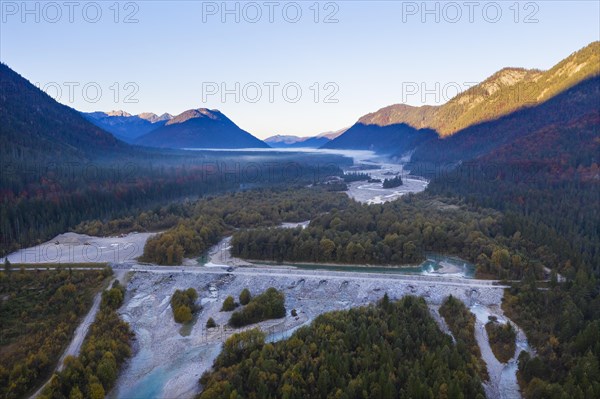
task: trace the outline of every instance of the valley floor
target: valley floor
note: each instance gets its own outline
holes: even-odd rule
[[[446,277],[408,276],[358,272],[338,272],[294,269],[273,267],[264,268],[240,267],[230,272],[218,267],[188,267],[184,268],[134,265],[130,269],[133,273],[128,284],[125,304],[121,309],[122,318],[129,322],[137,337],[134,347],[134,355],[121,374],[111,398],[151,397],[161,398],[178,397],[193,397],[200,389],[198,380],[203,372],[210,368],[224,340],[233,333],[241,331],[222,327],[208,330],[204,327],[209,317],[213,318],[219,326],[225,326],[231,312],[219,312],[223,301],[228,295],[237,297],[244,288],[249,288],[254,295],[272,286],[285,292],[287,316],[283,319],[258,323],[271,340],[286,338],[301,325],[305,325],[324,312],[347,309],[376,302],[387,292],[391,299],[412,295],[424,297],[431,307],[437,308],[448,295],[455,296],[482,315],[477,324],[479,330],[486,321],[484,315],[493,314],[505,321],[500,305],[505,287],[488,280],[477,280]],[[494,360],[486,338],[478,332],[478,340],[490,372],[491,380],[485,388],[489,398],[518,398],[518,386],[516,381],[514,364],[503,365]],[[192,326],[182,326],[174,322],[169,302],[171,296],[176,289],[185,289],[194,287],[199,292],[199,301],[203,306]],[[528,350],[526,340],[521,336],[520,347]],[[297,309],[298,317],[291,317],[291,309]]]
[[[437,310],[447,296],[452,295],[463,301],[477,316],[476,337],[490,374],[490,381],[484,385],[488,398],[520,398],[516,375],[516,359],[521,350],[531,351],[523,332],[518,328],[517,354],[506,364],[499,363],[491,351],[484,326],[489,315],[494,315],[502,322],[510,322],[503,314],[500,307],[505,287],[494,281],[465,278],[452,267],[442,268],[435,273],[407,274],[357,271],[351,265],[347,271],[302,269],[289,266],[255,265],[230,256],[230,240],[229,236],[211,249],[207,265],[199,266],[196,261],[188,260],[186,266],[172,267],[139,264],[133,261],[111,264],[120,281],[128,280],[125,302],[120,311],[122,318],[130,324],[136,336],[133,356],[125,366],[109,398],[191,398],[201,390],[198,381],[203,372],[209,369],[220,351],[222,343],[232,334],[241,330],[226,327],[231,312],[219,312],[223,301],[229,294],[236,298],[245,287],[255,295],[272,286],[285,293],[287,316],[283,319],[267,321],[258,324],[272,341],[287,338],[299,327],[308,324],[320,314],[374,303],[387,293],[393,300],[412,294],[425,298],[442,331],[449,333]],[[150,234],[135,234],[121,237],[97,238],[68,233],[44,245],[83,251],[92,246],[118,247],[133,243],[141,248]],[[174,322],[170,305],[170,298],[176,289],[186,289],[192,287],[197,290],[203,308],[191,324],[183,326]],[[69,347],[75,347],[85,334],[83,326]],[[17,257],[44,248],[40,245],[10,256]],[[205,324],[211,316],[220,327],[207,330]],[[296,309],[298,316],[291,317],[291,309]],[[31,263],[45,263],[42,257]]]

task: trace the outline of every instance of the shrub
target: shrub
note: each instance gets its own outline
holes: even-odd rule
[[[206,328],[214,328],[218,326],[212,317],[208,319],[206,323]]]
[[[235,308],[236,307],[234,299],[232,296],[228,296],[223,303],[221,311],[233,311]]]
[[[177,323],[185,323],[189,322],[192,318],[192,312],[191,310],[188,306],[184,305],[180,305],[174,312],[174,318]]]
[[[251,295],[250,291],[246,288],[240,293],[239,298],[239,300],[241,305],[247,305],[250,301],[251,299]]]
[[[194,288],[189,288],[184,291],[180,290],[176,290],[170,301],[175,321],[178,323],[185,323],[191,320],[193,315],[199,308],[195,302],[198,298],[198,294]]]

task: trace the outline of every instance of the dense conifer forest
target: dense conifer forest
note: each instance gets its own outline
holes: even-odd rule
[[[198,256],[215,244],[227,233],[239,228],[277,225],[286,222],[301,222],[346,205],[350,200],[343,194],[330,193],[320,188],[274,189],[267,189],[242,192],[202,199],[198,201],[171,205],[149,212],[143,212],[134,218],[130,217],[105,224],[98,222],[91,222],[81,227],[80,231],[91,233],[99,231],[104,233],[108,231],[153,229],[169,227],[165,232],[148,240],[141,260],[164,265],[179,265],[184,257]]]
[[[445,320],[456,341],[456,346],[460,352],[483,380],[488,380],[489,378],[485,363],[481,357],[481,352],[475,337],[475,317],[461,301],[451,296],[449,296],[444,302],[439,310],[440,314]]]
[[[425,259],[425,253],[430,251],[459,256],[476,264],[478,273],[483,276],[512,279],[519,279],[529,273],[541,278],[543,273],[541,264],[535,253],[531,254],[531,244],[519,235],[505,235],[503,227],[504,217],[497,211],[467,204],[457,199],[422,194],[405,196],[396,201],[378,205],[369,205],[349,202],[345,208],[339,208],[314,218],[307,228],[285,229],[252,229],[235,231],[232,242],[232,253],[243,258],[296,262],[331,262],[353,264],[367,264],[402,265],[418,263]]]
[[[233,335],[225,342],[222,352],[215,361],[214,370],[203,375],[200,381],[204,388],[198,399],[229,398],[455,398],[485,398],[480,378],[471,362],[470,355],[462,353],[452,342],[449,336],[442,333],[431,316],[423,298],[406,297],[396,302],[389,300],[386,295],[379,304],[321,315],[309,326],[300,328],[289,339],[273,343],[266,343],[264,333],[256,329]]]

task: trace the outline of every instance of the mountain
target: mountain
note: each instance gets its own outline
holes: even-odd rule
[[[334,131],[325,132],[317,135],[318,138],[323,137],[327,138],[330,140],[332,140],[336,138],[341,135],[349,129],[349,127],[347,127]]]
[[[308,136],[302,137],[290,135],[276,135],[263,140],[273,148],[319,148],[336,138],[349,129],[347,128],[321,133],[315,136]]]
[[[268,138],[264,140],[268,145],[274,148],[319,148],[331,140],[326,137],[302,137],[286,135],[286,136],[281,135],[277,135]]]
[[[159,115],[152,113],[141,113],[137,115],[137,116],[142,119],[146,120],[152,123],[162,122],[166,122],[174,117],[171,114],[165,113],[159,116]]]
[[[536,106],[524,108],[495,120],[474,125],[462,130],[451,136],[443,138],[437,137],[416,149],[412,157],[412,162],[441,163],[451,164],[476,158],[489,153],[503,146],[514,144],[534,133],[554,125],[566,125],[575,120],[591,113],[599,109],[600,101],[600,76],[588,79]],[[538,136],[541,146],[545,145],[543,136]]]
[[[277,145],[284,146],[289,145],[302,141],[306,139],[305,137],[302,137],[290,135],[277,135],[269,137],[263,141],[267,143],[271,146],[279,146]]]
[[[340,149],[369,150],[388,155],[397,155],[402,156],[413,151],[418,147],[430,141],[434,140],[438,137],[436,131],[429,129],[417,129],[404,123],[382,126],[371,124],[364,124],[360,122],[354,125],[340,136],[322,146],[323,149]]]
[[[432,128],[442,136],[449,136],[469,126],[486,121],[493,120],[522,108],[537,105],[587,78],[598,74],[598,65],[600,65],[600,42],[597,41],[574,53],[547,71],[531,70],[520,68],[504,68],[491,76],[481,83],[459,94],[443,105],[414,107],[403,104],[393,105],[362,117],[358,121],[364,124],[372,124],[383,126],[401,123],[405,123],[417,128]]]
[[[111,133],[116,137],[124,141],[131,143],[137,138],[157,128],[165,125],[173,117],[169,114],[165,113],[159,116],[153,113],[142,113],[135,116],[123,111],[112,111],[107,113],[103,112],[81,113],[85,118],[97,126]]]
[[[403,104],[393,105],[361,117],[357,123],[342,135],[327,144],[323,148],[370,149],[380,152],[401,156],[411,152],[415,153],[411,160],[433,162],[454,162],[478,156],[521,135],[549,124],[581,116],[598,103],[593,83],[573,92],[568,90],[600,74],[600,42],[595,42],[572,54],[548,71],[530,70],[519,68],[505,68],[490,77],[480,84],[456,96],[444,105],[415,107]],[[414,139],[417,130],[435,131],[439,137]],[[400,139],[396,134],[409,134],[412,138]],[[565,93],[571,93],[555,101],[551,100]]]
[[[12,162],[13,166],[51,161],[60,162],[77,159],[77,160],[90,159],[129,151],[129,146],[112,135],[89,122],[77,111],[56,101],[4,64],[0,64],[0,126],[0,154],[3,162]]]
[[[537,172],[542,171],[550,181],[557,180],[572,179],[576,174],[578,181],[590,181],[600,185],[600,107],[566,123],[557,123],[548,125],[524,137],[520,137],[508,144],[495,149],[481,158],[480,161],[484,163],[500,163],[524,170],[533,164]]]
[[[174,117],[165,123],[165,125],[137,138],[134,143],[145,146],[169,148],[269,148],[267,144],[241,129],[219,111],[202,108],[186,111]]]
[[[585,263],[596,273],[600,273],[600,214],[596,205],[600,200],[600,106],[566,122],[558,119],[537,129],[530,128],[528,133],[518,137],[505,144],[498,145],[486,154],[461,164],[453,170],[434,176],[428,188],[429,193],[440,195],[454,195],[483,207],[498,209],[507,215],[504,233],[508,238],[516,233],[526,235],[534,242],[532,250],[541,251],[548,247],[560,249],[555,253],[558,258],[545,258],[546,264],[556,266]],[[595,81],[596,87],[600,86],[598,77]],[[600,104],[600,97],[596,97],[596,105]]]

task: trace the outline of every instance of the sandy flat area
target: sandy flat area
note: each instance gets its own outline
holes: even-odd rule
[[[51,263],[119,263],[134,262],[136,258],[142,255],[146,240],[157,233],[136,233],[115,237],[97,237],[69,232],[57,236],[51,240],[40,245],[20,250],[8,255],[8,259],[12,263],[38,264]],[[4,263],[4,257],[0,261]]]

